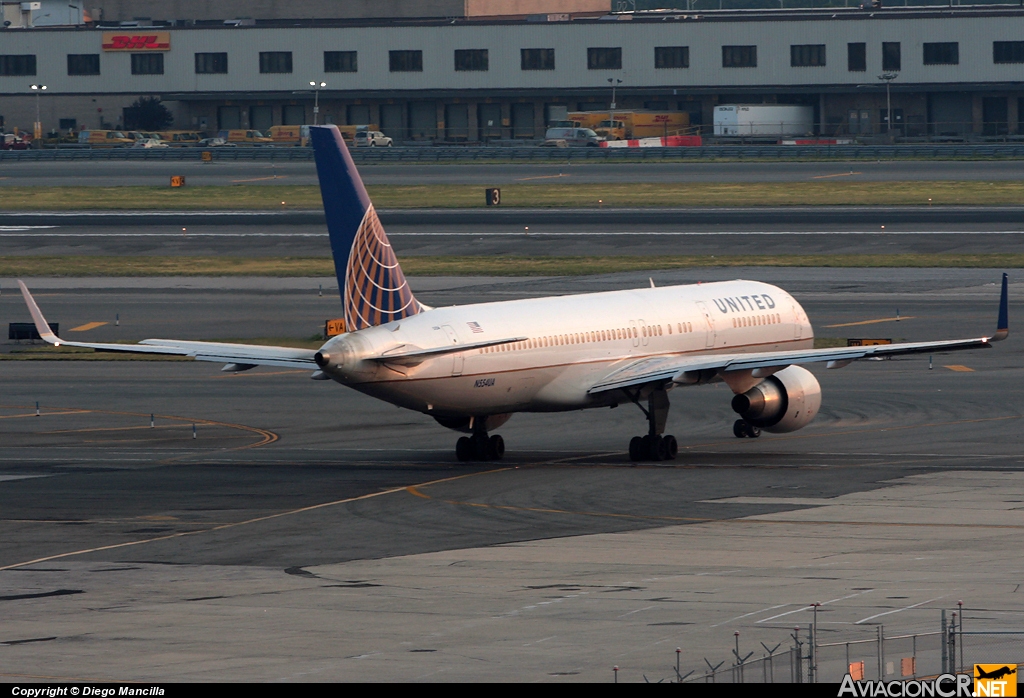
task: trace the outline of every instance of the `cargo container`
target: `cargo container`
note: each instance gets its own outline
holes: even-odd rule
[[[714,108],[714,136],[749,136],[772,137],[809,135],[814,133],[814,109],[809,106],[783,105],[765,105],[719,105]]]

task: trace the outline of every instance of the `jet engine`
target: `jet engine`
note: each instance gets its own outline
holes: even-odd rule
[[[821,388],[813,373],[799,366],[789,366],[766,379],[743,394],[734,395],[731,408],[748,423],[770,432],[783,433],[795,431],[807,425],[818,413],[821,402]]]

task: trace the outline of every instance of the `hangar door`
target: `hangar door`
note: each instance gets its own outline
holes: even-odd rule
[[[464,142],[469,140],[469,118],[468,105],[462,104],[453,104],[445,106],[445,126],[446,132],[445,136],[446,140]]]
[[[535,124],[534,103],[513,103],[511,107],[513,134],[513,138],[531,138],[535,137]]]
[[[249,123],[251,128],[264,132],[268,130],[274,125],[273,120],[273,107],[264,105],[262,106],[251,106],[249,110]]]
[[[964,134],[972,131],[972,99],[970,94],[964,93],[933,93],[928,95],[928,120],[933,134],[955,136]]]
[[[385,104],[380,106],[380,121],[379,126],[381,131],[387,135],[399,140],[406,138],[403,122],[403,109],[402,105],[394,104]]]
[[[483,103],[478,105],[478,119],[480,138],[481,140],[496,139],[501,138],[501,130],[502,126],[501,119],[501,106],[498,104]]]
[[[410,137],[415,140],[435,139],[436,135],[437,122],[437,110],[434,102],[411,102],[409,106],[409,123]]]

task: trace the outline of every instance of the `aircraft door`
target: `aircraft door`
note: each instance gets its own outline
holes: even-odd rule
[[[706,339],[705,348],[714,348],[716,341],[716,332],[715,325],[706,305],[703,301],[697,301],[696,303],[705,320],[706,332]]]
[[[452,368],[452,376],[461,376],[463,371],[464,363],[464,354],[461,352],[452,354],[453,359]],[[454,345],[459,345],[460,343],[457,335],[452,327],[448,325],[443,325],[442,328],[447,338],[449,344]]]
[[[796,304],[792,304],[794,328],[794,339],[802,339],[802,334],[803,324],[801,314]]]
[[[632,343],[634,347],[638,347],[640,344],[640,339],[641,335],[636,321],[630,321],[632,332]]]
[[[648,346],[648,331],[647,326],[644,320],[640,318],[639,323],[640,333],[639,331],[640,340],[643,346]]]

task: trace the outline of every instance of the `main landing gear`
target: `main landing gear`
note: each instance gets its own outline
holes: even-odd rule
[[[749,423],[742,419],[739,419],[734,422],[733,429],[734,436],[738,438],[758,438],[761,434],[761,428]]]
[[[648,420],[649,426],[649,434],[642,436],[636,436],[631,439],[629,446],[629,456],[632,461],[650,461],[673,460],[678,454],[678,444],[676,438],[671,435],[662,435],[665,429],[669,407],[669,400],[666,390],[653,390],[648,399],[648,410],[639,403],[639,391],[635,394],[629,395],[630,399],[643,411]]]
[[[462,436],[458,439],[456,445],[456,453],[458,460],[463,462],[474,461],[501,460],[504,454],[505,448],[503,438],[499,435],[488,436],[486,429],[486,419],[475,419],[474,432],[471,437]]]

